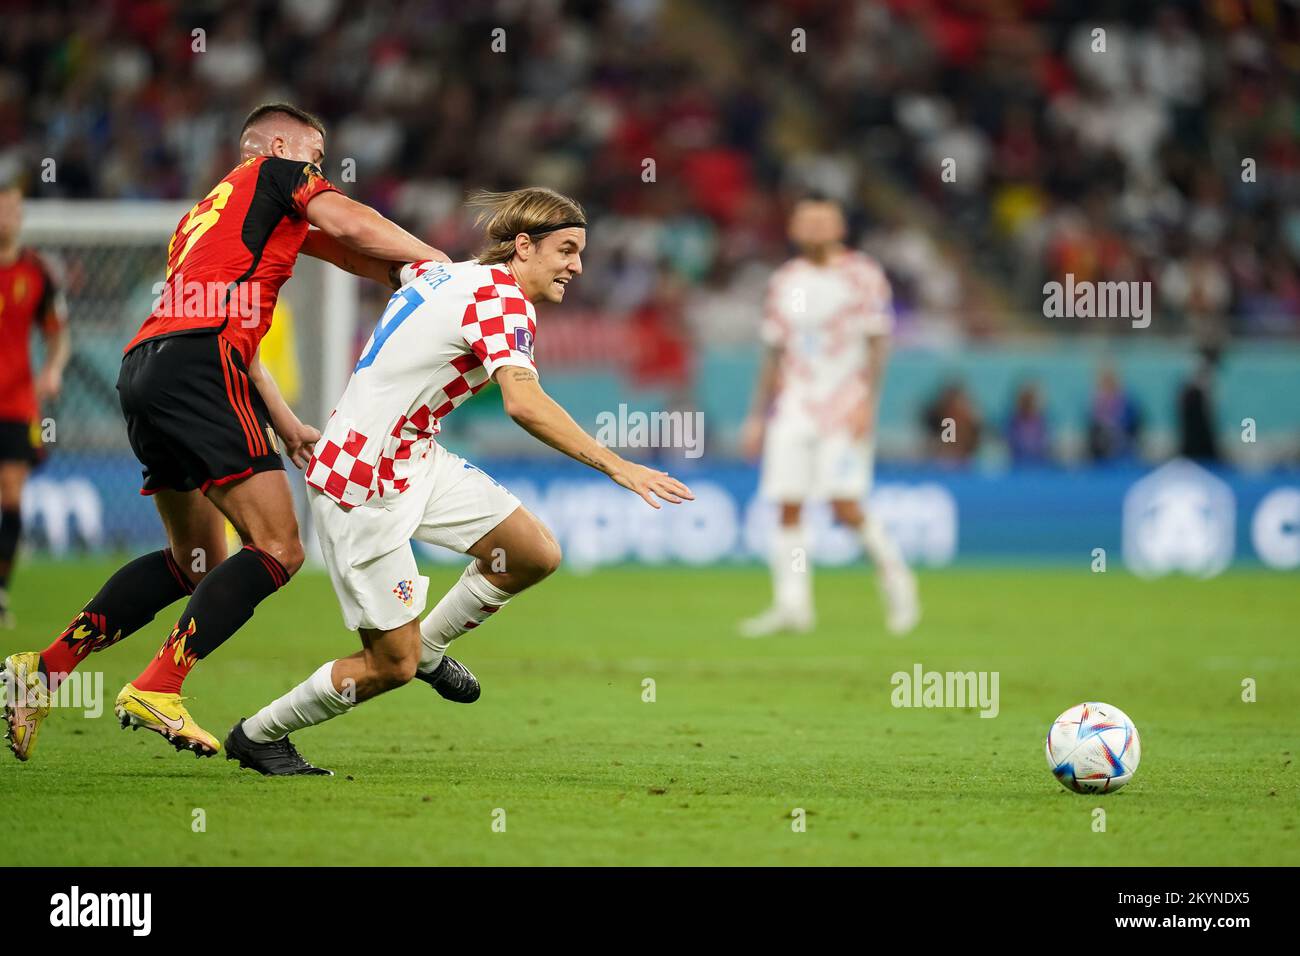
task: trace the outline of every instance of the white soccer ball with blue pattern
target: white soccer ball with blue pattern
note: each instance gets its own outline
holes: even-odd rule
[[[1053,774],[1065,787],[1078,793],[1098,794],[1113,792],[1130,781],[1140,762],[1140,739],[1135,725],[1121,710],[1106,703],[1086,702],[1071,708],[1059,716],[1049,729],[1046,740],[1046,757]]]

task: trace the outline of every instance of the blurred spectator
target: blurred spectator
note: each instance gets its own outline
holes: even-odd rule
[[[373,204],[456,257],[471,255],[478,237],[462,201],[468,189],[542,183],[579,196],[592,224],[585,274],[564,311],[546,317],[547,358],[617,366],[642,387],[695,396],[697,372],[722,351],[749,360],[765,280],[785,256],[784,212],[801,192],[818,189],[843,200],[853,227],[890,275],[900,345],[961,347],[962,341],[1042,329],[1045,281],[1152,281],[1159,310],[1146,336],[1179,335],[1216,349],[1235,336],[1300,338],[1300,62],[1295,11],[1277,3],[1051,5],[1042,0],[824,3],[777,0],[617,0],[605,3],[347,5],[339,0],[250,0],[240,5],[106,2],[69,17],[64,6],[12,0],[0,36],[0,170],[20,169],[34,197],[196,199],[238,159],[232,131],[257,102],[287,98],[323,116],[329,129],[325,173],[350,195]],[[1088,413],[1088,454],[1099,462],[1135,456],[1142,416],[1112,372],[1102,372]],[[981,418],[962,386],[951,385],[924,410],[938,457],[966,461],[979,447]],[[1051,454],[1036,388],[1020,394],[1005,430],[1013,458],[1031,460]],[[1185,445],[1213,456],[1208,369],[1180,395]],[[1049,333],[1135,334],[1110,320],[1052,320]],[[806,30],[809,56],[791,52],[792,29]],[[493,28],[505,29],[506,50],[492,49]],[[942,441],[942,419],[954,421],[953,441]]]
[[[1213,382],[1218,360],[1218,353],[1208,349],[1202,351],[1193,374],[1181,389],[1178,404],[1178,412],[1180,436],[1179,455],[1200,462],[1213,463],[1221,460],[1216,432],[1212,398]]]
[[[1041,390],[1036,382],[1026,382],[1018,389],[1006,427],[1005,437],[1013,463],[1017,465],[1040,465],[1048,462],[1051,457],[1051,443],[1048,425],[1042,402]]]
[[[929,439],[929,452],[938,460],[956,463],[970,461],[974,457],[979,446],[982,428],[982,419],[964,385],[959,382],[950,382],[943,387],[935,398],[926,406],[923,416],[925,429]]]
[[[657,286],[655,294],[632,313],[629,331],[632,339],[630,369],[631,381],[637,388],[665,388],[674,398],[668,404],[675,406],[687,405],[691,378],[691,354],[683,308],[684,284],[678,279],[669,276]]]
[[[1087,435],[1088,453],[1091,460],[1100,463],[1126,460],[1136,456],[1142,424],[1140,409],[1122,386],[1114,370],[1104,366],[1098,374],[1087,423]]]
[[[258,101],[287,98],[323,115],[331,129],[325,173],[358,198],[395,213],[430,240],[469,239],[459,199],[470,187],[542,183],[579,194],[602,245],[617,222],[634,225],[610,249],[632,279],[681,276],[687,315],[726,285],[719,273],[740,261],[774,267],[781,260],[783,208],[798,191],[817,188],[844,200],[852,222],[886,222],[871,240],[899,289],[905,341],[934,342],[1001,332],[1040,318],[1044,281],[1155,279],[1165,313],[1153,328],[1216,343],[1229,334],[1300,336],[1300,151],[1296,134],[1296,19],[1273,4],[1054,5],[1032,0],[1005,3],[793,3],[788,0],[628,0],[599,4],[447,5],[418,0],[364,11],[335,0],[251,0],[241,5],[107,2],[74,18],[34,0],[7,3],[0,53],[0,160],[26,169],[35,196],[195,198],[237,159],[230,131]],[[607,282],[584,296],[587,307],[623,314],[654,292]],[[707,342],[737,340],[732,324],[690,321]],[[794,27],[806,29],[812,56],[790,54]],[[34,173],[48,156],[58,161],[50,181]],[[508,38],[504,55],[490,46],[496,25]]]

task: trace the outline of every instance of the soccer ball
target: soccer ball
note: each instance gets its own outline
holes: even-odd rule
[[[1071,708],[1060,715],[1049,729],[1046,739],[1046,756],[1049,767],[1063,786],[1078,793],[1107,793],[1115,791],[1130,781],[1140,762],[1140,741],[1136,727],[1122,711],[1108,704],[1097,702],[1086,702]]]

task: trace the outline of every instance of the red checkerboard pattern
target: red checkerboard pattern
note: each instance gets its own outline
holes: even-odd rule
[[[308,485],[323,492],[347,508],[362,504],[374,494],[374,467],[358,457],[367,441],[366,435],[350,429],[342,444],[323,438],[308,465],[306,479]]]
[[[525,297],[508,271],[491,267],[492,284],[482,286],[474,292],[474,301],[467,305],[462,320],[461,332],[472,351],[484,366],[489,377],[502,365],[518,365],[535,370],[534,360],[528,352],[519,350],[516,329],[527,329],[527,341],[531,343],[536,331],[535,314],[532,304]]]
[[[427,259],[408,263],[399,270],[399,281],[403,286],[421,276],[426,272],[438,265],[438,261]]]
[[[478,287],[465,308],[460,325],[461,340],[454,344],[466,350],[432,372],[428,384],[408,409],[402,413],[382,442],[373,443],[361,458],[368,437],[351,428],[342,442],[330,438],[347,423],[331,420],[307,468],[307,482],[348,509],[364,503],[377,494],[381,499],[408,490],[414,465],[428,456],[443,417],[487,385],[493,371],[508,364],[536,370],[530,350],[536,330],[535,312],[507,270],[487,266],[492,282]]]

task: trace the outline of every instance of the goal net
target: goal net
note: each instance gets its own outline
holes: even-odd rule
[[[157,546],[163,531],[151,502],[139,494],[141,468],[131,453],[115,389],[123,348],[149,313],[164,275],[169,237],[191,204],[170,202],[28,200],[25,205],[23,244],[49,257],[60,274],[67,294],[73,349],[60,398],[41,411],[49,458],[30,480],[23,502],[28,546],[60,556],[81,551],[137,551]],[[302,420],[322,423],[345,386],[358,343],[359,279],[303,256],[282,291],[271,330],[263,346],[262,357]],[[302,482],[292,481],[296,496],[302,494]],[[308,534],[310,521],[299,521]]]

